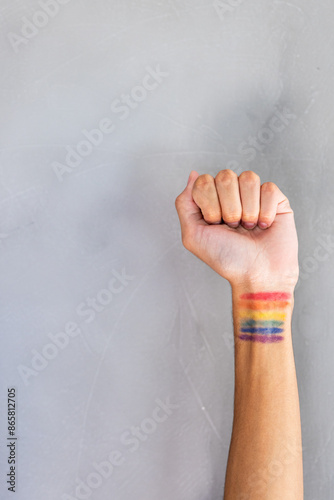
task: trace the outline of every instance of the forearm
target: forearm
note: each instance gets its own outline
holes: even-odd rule
[[[302,500],[303,494],[301,436],[299,402],[291,335],[291,318],[293,307],[293,287],[248,287],[232,287],[233,299],[233,313],[235,336],[235,396],[233,429],[225,485],[225,500]],[[287,294],[280,297],[272,294],[266,296],[257,294],[269,291],[278,291]]]
[[[233,430],[226,477],[225,500],[303,500],[301,437],[299,404],[291,336],[291,317],[293,305],[293,289],[298,277],[298,242],[293,213],[288,199],[273,182],[262,183],[258,175],[251,171],[242,172],[239,177],[232,170],[226,169],[219,172],[214,178],[208,174],[191,173],[186,187],[176,200],[176,206],[180,219],[183,245],[206,263],[221,276],[237,286],[233,286],[233,310],[235,330],[235,401]],[[270,296],[241,297],[243,294],[267,292],[287,292],[286,298]],[[250,286],[239,286],[247,279]],[[268,281],[260,286],[259,280]]]

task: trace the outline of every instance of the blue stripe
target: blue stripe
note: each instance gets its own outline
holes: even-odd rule
[[[251,327],[247,327],[245,328],[241,328],[241,332],[253,333],[264,334],[273,334],[282,333],[284,330],[281,328],[271,327],[273,328],[265,328]]]

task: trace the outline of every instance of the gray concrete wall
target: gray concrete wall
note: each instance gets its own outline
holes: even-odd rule
[[[6,0],[1,1],[1,169],[0,173],[1,369],[2,443],[6,438],[5,407],[8,387],[17,388],[17,500],[51,500],[81,498],[125,500],[219,500],[222,496],[232,420],[233,384],[233,357],[230,286],[182,247],[174,200],[183,188],[191,169],[215,175],[220,169],[255,170],[263,182],[273,180],[291,200],[299,233],[301,277],[296,293],[293,332],[302,414],[306,500],[334,500],[333,411],[334,343],[332,315],[333,291],[333,152],[334,4],[328,0],[266,0],[213,2],[204,0],[66,2]],[[285,116],[279,131],[270,131],[271,118],[280,113]],[[7,450],[1,446],[1,470],[8,471]],[[2,474],[0,498],[12,498]]]

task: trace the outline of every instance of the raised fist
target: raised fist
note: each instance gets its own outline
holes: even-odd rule
[[[239,177],[231,170],[221,170],[214,179],[210,174],[199,175],[195,170],[191,172],[186,188],[176,199],[175,204],[180,220],[183,244],[191,252],[202,260],[233,285],[240,286],[255,284],[265,288],[294,287],[298,279],[298,243],[293,212],[287,198],[273,182],[267,182],[261,185],[259,176],[252,171],[245,171]]]

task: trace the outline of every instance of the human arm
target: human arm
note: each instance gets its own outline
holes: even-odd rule
[[[259,177],[253,172],[245,172],[238,177],[231,170],[223,170],[214,178],[208,175],[200,176],[195,172],[191,173],[187,187],[175,201],[181,224],[182,240],[186,248],[197,256],[230,282],[232,290],[235,348],[235,392],[233,429],[225,483],[225,500],[301,500],[303,495],[301,436],[299,403],[291,335],[291,318],[293,307],[293,292],[298,277],[297,238],[292,210],[287,199],[274,183],[266,183],[261,186]]]

